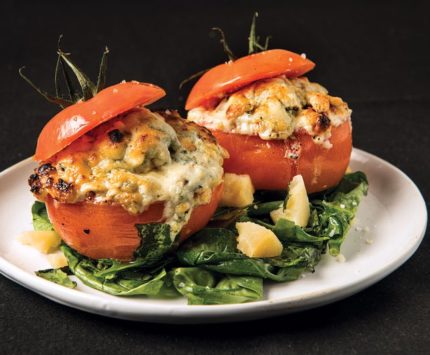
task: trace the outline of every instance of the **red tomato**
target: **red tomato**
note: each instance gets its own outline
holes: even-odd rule
[[[186,109],[189,110],[200,106],[211,107],[221,100],[227,94],[237,90],[255,81],[268,78],[284,75],[288,77],[298,77],[313,69],[315,65],[312,61],[304,58],[300,55],[286,50],[278,49],[275,49],[249,55],[232,62],[231,61],[217,66],[211,69],[202,76],[193,87],[186,103]]]
[[[224,168],[225,172],[250,175],[256,189],[286,189],[292,178],[299,173],[303,176],[308,193],[316,192],[337,185],[343,176],[349,164],[352,147],[351,123],[347,122],[337,127],[333,127],[330,141],[333,146],[327,149],[314,142],[309,134],[305,132],[299,133],[294,140],[273,140],[267,141],[255,136],[251,136],[213,131],[212,132],[219,142],[229,153],[231,157],[224,161]],[[299,156],[296,160],[288,157],[288,153],[292,152],[292,143],[301,146]]]
[[[101,91],[95,96],[87,101],[79,102],[66,108],[53,117],[44,127],[38,139],[36,151],[34,158],[37,161],[45,161],[66,147],[74,141],[97,126],[117,116],[138,106],[147,105],[156,101],[165,95],[165,91],[160,87],[150,84],[133,81],[117,84],[109,87]]]
[[[72,204],[60,203],[49,197],[46,202],[49,217],[55,229],[66,243],[81,254],[94,259],[109,258],[124,260],[132,260],[136,248],[141,244],[141,240],[134,225],[139,224],[163,222],[164,203],[154,203],[143,213],[136,215],[130,215],[121,205],[106,205],[87,202]],[[195,207],[188,222],[183,228],[180,234],[181,242],[205,226],[213,214],[222,195],[223,185],[221,184],[213,189],[211,201],[207,204]]]

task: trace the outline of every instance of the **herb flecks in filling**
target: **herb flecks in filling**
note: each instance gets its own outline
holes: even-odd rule
[[[286,139],[301,131],[305,131],[312,136],[317,144],[322,144],[325,148],[330,148],[331,126],[336,127],[350,120],[351,111],[342,99],[328,95],[327,90],[319,84],[310,82],[304,77],[289,79],[284,76],[258,81],[231,94],[219,102],[217,106],[209,109],[201,107],[190,110],[188,114],[188,120],[195,122],[210,129],[245,135],[256,135],[265,140],[278,139]]]

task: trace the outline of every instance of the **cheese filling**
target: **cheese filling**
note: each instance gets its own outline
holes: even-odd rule
[[[213,130],[246,135],[257,135],[263,140],[280,139],[286,139],[298,132],[304,131],[311,135],[316,143],[330,149],[331,126],[336,127],[349,120],[352,112],[341,98],[329,96],[327,90],[319,84],[310,82],[304,77],[289,79],[284,76],[258,81],[238,91],[223,99],[216,107],[209,109],[202,107],[194,108],[188,112],[188,120]]]
[[[162,115],[153,113],[146,109],[139,109],[123,117],[107,122],[81,138],[56,156],[52,162],[40,166],[30,178],[30,184],[37,197],[43,200],[48,194],[63,203],[75,203],[90,199],[92,203],[110,203],[119,204],[131,214],[137,214],[144,211],[154,202],[164,202],[164,221],[171,226],[172,236],[176,236],[189,219],[194,206],[210,203],[212,195],[212,189],[222,182],[224,150],[218,146],[213,137],[203,128],[185,121],[170,113]]]

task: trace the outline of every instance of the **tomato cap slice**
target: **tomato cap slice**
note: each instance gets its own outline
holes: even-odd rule
[[[255,81],[268,78],[284,75],[291,78],[300,76],[311,70],[315,67],[315,63],[307,59],[296,53],[280,49],[274,49],[246,56],[239,59],[216,66],[208,71],[197,81],[188,97],[185,108],[188,110],[201,106],[209,107],[214,105],[227,94],[237,90]]]
[[[109,87],[101,91],[95,96],[87,101],[79,102],[66,108],[53,117],[45,126],[39,136],[34,157],[35,161],[43,161],[47,160],[83,135],[99,125],[117,116],[138,106],[148,105],[165,96],[165,91],[161,88],[151,84],[133,81],[120,83]]]

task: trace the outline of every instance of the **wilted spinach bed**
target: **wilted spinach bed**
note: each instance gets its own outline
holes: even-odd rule
[[[345,176],[339,185],[335,188],[310,196],[311,215],[307,226],[302,228],[285,219],[280,219],[275,225],[271,222],[270,213],[281,205],[287,196],[287,192],[257,191],[253,204],[245,208],[219,208],[208,226],[179,246],[171,242],[169,225],[163,224],[135,225],[142,240],[140,247],[136,251],[134,260],[126,263],[111,259],[94,260],[83,256],[64,244],[60,246],[68,261],[68,267],[60,269],[49,269],[36,272],[38,276],[67,287],[74,288],[77,284],[68,277],[72,274],[88,286],[113,295],[122,296],[143,295],[160,298],[171,298],[185,296],[190,304],[216,304],[239,303],[261,300],[263,296],[263,280],[284,282],[296,280],[303,272],[313,272],[322,255],[328,251],[333,256],[339,255],[342,244],[349,230],[360,201],[367,194],[368,184],[365,174],[359,171]],[[282,243],[283,251],[279,257],[269,258],[249,258],[237,249],[235,222],[251,221],[272,230]],[[44,204],[36,201],[33,207],[33,225],[36,230],[52,230]]]

